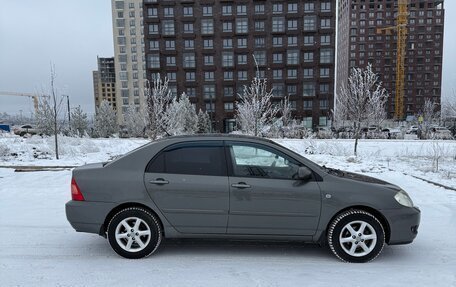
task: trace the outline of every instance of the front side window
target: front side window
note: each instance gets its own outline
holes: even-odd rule
[[[270,148],[255,145],[239,144],[233,143],[229,148],[232,160],[233,174],[234,176],[243,177],[255,177],[281,179],[296,179],[299,166],[298,162]]]
[[[181,145],[176,145],[176,147],[171,147],[162,152],[150,162],[147,168],[147,172],[152,173],[184,174],[191,175],[222,176],[227,176],[226,167],[222,144],[221,143],[213,142],[208,142],[206,143],[200,143]]]

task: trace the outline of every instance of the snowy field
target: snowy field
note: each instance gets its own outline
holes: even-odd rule
[[[405,189],[422,211],[422,220],[418,236],[413,244],[401,246],[387,246],[375,261],[367,264],[346,264],[337,260],[328,249],[312,245],[274,243],[201,241],[197,240],[165,241],[155,255],[143,260],[127,260],[119,257],[112,251],[104,238],[91,234],[75,233],[65,218],[64,205],[70,198],[71,170],[16,173],[12,168],[0,168],[0,231],[3,241],[0,247],[0,286],[123,286],[129,284],[137,286],[387,286],[456,286],[456,191],[436,186],[414,177],[421,177],[452,188],[456,188],[456,141],[360,141],[358,158],[352,156],[353,142],[348,140],[276,140],[282,144],[321,164],[333,167],[362,173],[389,181]],[[0,136],[0,166],[37,165],[56,166],[81,164],[107,160],[144,144],[148,140],[136,139],[84,139],[62,138],[62,160],[52,159],[53,140],[34,137],[28,139]],[[438,172],[435,162],[437,151],[440,156]]]

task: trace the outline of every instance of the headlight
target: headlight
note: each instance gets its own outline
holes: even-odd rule
[[[397,193],[396,194],[394,197],[398,203],[404,206],[409,207],[413,207],[413,203],[411,199],[406,192],[401,190]]]

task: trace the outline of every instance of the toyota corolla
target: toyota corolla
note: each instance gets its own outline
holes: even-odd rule
[[[72,200],[66,204],[67,219],[76,231],[94,233],[107,237],[109,243],[115,252],[126,258],[143,258],[155,252],[164,238],[206,238],[296,241],[322,244],[327,244],[336,257],[346,262],[366,262],[378,257],[386,243],[390,245],[411,243],[417,235],[421,211],[415,206],[407,193],[397,186],[374,178],[319,166],[302,156],[272,141],[253,137],[221,135],[204,135],[200,136],[170,137],[149,143],[111,162],[86,165],[73,169],[71,185]]]

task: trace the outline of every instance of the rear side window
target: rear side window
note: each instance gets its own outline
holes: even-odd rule
[[[150,162],[146,172],[153,173],[161,173],[180,174],[197,175],[220,176],[227,176],[225,159],[223,147],[222,146],[206,145],[190,145],[188,146],[181,146],[163,151]]]

